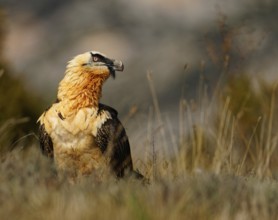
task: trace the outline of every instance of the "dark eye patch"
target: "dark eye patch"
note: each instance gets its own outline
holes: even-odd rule
[[[93,62],[105,62],[105,57],[103,57],[103,56],[99,54],[95,54],[91,53],[92,58]]]
[[[94,62],[100,61],[98,60],[100,59],[96,56],[93,56],[93,58],[92,58]]]

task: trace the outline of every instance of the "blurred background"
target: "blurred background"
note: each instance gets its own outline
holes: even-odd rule
[[[109,79],[104,87],[102,101],[118,110],[120,117],[124,122],[131,140],[132,146],[139,146],[138,142],[147,136],[148,119],[153,116],[152,112],[155,107],[153,100],[158,101],[161,117],[167,118],[174,134],[179,132],[180,99],[193,100],[197,99],[200,84],[206,85],[206,95],[211,96],[220,82],[230,83],[237,76],[248,76],[240,89],[247,89],[253,78],[261,78],[266,84],[277,80],[278,56],[278,2],[274,0],[193,0],[150,0],[132,1],[124,0],[88,1],[63,0],[57,1],[47,0],[0,0],[1,15],[0,20],[0,87],[0,120],[2,132],[21,124],[22,129],[14,129],[18,134],[13,136],[10,146],[25,134],[36,132],[36,119],[42,111],[56,99],[57,86],[64,74],[66,64],[73,56],[86,51],[97,50],[112,58],[122,60],[125,65],[125,71],[118,74],[115,80]],[[238,83],[233,83],[227,91],[231,92]],[[150,87],[154,87],[155,93],[151,93]],[[149,71],[151,78],[146,77]]]

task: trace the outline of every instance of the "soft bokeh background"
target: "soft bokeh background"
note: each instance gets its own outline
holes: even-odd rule
[[[216,41],[222,41],[219,32],[219,26],[224,20],[229,31],[232,50],[227,49],[226,54],[231,56],[232,62],[241,62],[241,69],[251,74],[258,74],[271,78],[276,77],[277,60],[278,56],[277,46],[277,3],[273,0],[231,0],[225,1],[215,0],[211,1],[201,0],[178,0],[172,1],[154,0],[150,1],[144,0],[138,2],[125,0],[87,1],[64,0],[60,1],[10,0],[1,0],[6,18],[6,34],[3,55],[18,74],[32,90],[41,95],[42,99],[49,101],[55,99],[57,85],[64,73],[66,62],[77,54],[90,50],[98,50],[114,58],[121,59],[125,64],[125,73],[119,74],[116,81],[111,80],[105,85],[103,101],[122,111],[134,104],[144,108],[148,107],[150,100],[150,95],[146,78],[147,69],[152,71],[155,84],[161,104],[167,108],[175,105],[181,96],[183,87],[186,96],[194,91],[200,74],[200,65],[206,65],[205,76],[209,81],[215,80],[216,71],[212,67],[212,62],[217,62],[209,57],[209,45]],[[187,72],[183,70],[185,63],[189,68]],[[219,47],[210,53],[219,53]]]
[[[178,132],[179,114],[179,101],[183,98],[190,100],[196,99],[199,90],[200,80],[207,85],[207,94],[211,95],[220,78],[235,75],[251,75],[251,79],[257,76],[271,82],[277,79],[278,58],[277,27],[277,0],[230,0],[226,1],[216,0],[211,1],[201,0],[182,0],[168,1],[164,0],[140,1],[114,0],[100,1],[84,1],[64,0],[60,1],[10,0],[1,0],[4,45],[2,45],[1,58],[5,64],[5,74],[19,81],[24,91],[29,94],[24,103],[27,109],[17,115],[21,117],[29,117],[34,125],[37,115],[56,98],[57,85],[63,76],[67,61],[77,54],[92,50],[97,50],[104,53],[113,58],[122,60],[125,65],[125,71],[118,74],[115,81],[111,79],[104,85],[102,102],[112,106],[117,109],[126,126],[133,147],[147,136],[147,125],[153,102],[149,86],[150,82],[147,78],[147,71],[152,73],[152,83],[155,88],[160,110],[163,116],[168,118],[174,133]],[[136,105],[137,111],[131,120],[127,120],[128,112]],[[10,97],[8,92],[5,97]]]

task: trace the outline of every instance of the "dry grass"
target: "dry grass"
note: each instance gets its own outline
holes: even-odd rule
[[[75,185],[68,184],[64,179],[56,177],[53,167],[34,147],[26,151],[14,152],[1,164],[0,175],[1,184],[0,189],[0,214],[2,219],[278,219],[278,185],[276,181],[270,180],[261,181],[256,178],[246,178],[234,175],[221,174],[217,175],[210,172],[205,172],[190,174],[184,174],[172,179],[162,179],[158,181],[152,181],[149,186],[132,179],[118,181],[112,180],[102,183],[95,182],[92,178],[88,178]]]
[[[155,101],[154,112],[150,111],[146,151],[150,152],[141,170],[150,180],[150,184],[146,185],[134,179],[117,180],[109,179],[102,183],[95,181],[93,177],[84,178],[74,185],[68,183],[66,178],[58,177],[52,163],[42,156],[36,143],[26,149],[26,144],[18,142],[19,147],[3,157],[0,170],[0,216],[4,219],[277,219],[278,215],[277,152],[277,126],[275,122],[277,110],[276,105],[276,85],[270,86],[269,99],[261,110],[262,115],[254,115],[257,119],[255,124],[243,120],[245,108],[249,109],[246,101],[239,109],[238,113],[233,112],[234,102],[232,93],[226,94],[222,93],[226,98],[216,97],[208,100],[205,89],[201,89],[200,99],[195,102],[180,101],[179,123],[179,133],[175,134],[168,119],[161,114],[158,101],[155,95],[155,89],[150,75],[148,75],[153,97]],[[257,97],[250,88],[249,92],[253,98]]]

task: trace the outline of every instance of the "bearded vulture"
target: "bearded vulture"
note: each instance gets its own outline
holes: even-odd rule
[[[58,88],[57,101],[41,115],[38,120],[39,126],[39,137],[41,152],[48,157],[53,159],[58,170],[68,173],[73,177],[95,174],[100,178],[104,170],[114,173],[116,177],[122,177],[128,173],[135,173],[139,178],[142,175],[132,170],[133,168],[130,147],[127,135],[117,115],[117,111],[106,105],[99,103],[101,97],[102,87],[103,83],[111,76],[115,79],[115,71],[123,71],[124,67],[123,62],[108,58],[103,54],[95,51],[91,51],[77,56],[68,62],[64,77],[60,83]]]

